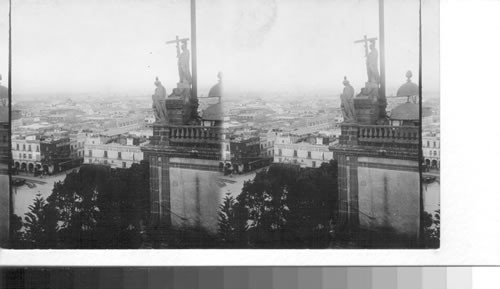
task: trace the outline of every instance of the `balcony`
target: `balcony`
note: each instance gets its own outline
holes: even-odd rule
[[[190,126],[183,126],[177,125],[173,126],[167,125],[155,125],[152,140],[153,145],[165,145],[177,147],[197,147],[218,148],[222,149],[222,131],[220,127]]]
[[[415,126],[399,126],[377,125],[368,125],[346,124],[342,126],[342,134],[340,138],[340,145],[355,145],[381,147],[397,147],[417,149],[419,148],[419,127]]]

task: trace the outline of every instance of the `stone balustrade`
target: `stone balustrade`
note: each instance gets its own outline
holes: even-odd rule
[[[192,144],[199,143],[207,143],[220,144],[222,139],[222,132],[220,128],[216,127],[192,126],[174,126],[170,128],[169,135],[169,140],[171,144],[182,143],[188,143]]]
[[[378,125],[368,125],[344,124],[342,127],[342,135],[340,139],[340,143],[346,145],[380,146],[394,146],[418,148],[419,144],[419,128],[416,126],[400,126]]]
[[[165,145],[173,147],[196,147],[217,148],[222,145],[222,131],[220,127],[193,126],[187,125],[154,125],[153,130],[152,145]]]

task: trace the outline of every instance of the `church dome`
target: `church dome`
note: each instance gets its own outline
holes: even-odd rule
[[[419,105],[414,103],[408,102],[401,104],[396,107],[391,111],[390,118],[393,120],[413,120],[418,121],[419,119]]]
[[[419,95],[419,86],[411,81],[412,73],[411,71],[408,71],[406,75],[407,79],[407,82],[400,87],[397,92],[397,97],[409,97]]]
[[[222,95],[221,87],[221,83],[218,83],[213,86],[212,87],[209,92],[208,97],[221,97]]]
[[[221,121],[223,120],[223,116],[222,107],[221,103],[217,103],[210,106],[206,109],[204,110],[202,114],[202,118],[203,120],[212,121]]]
[[[398,97],[403,97],[414,96],[419,95],[419,88],[417,84],[410,82],[408,82],[404,84],[398,89],[397,94]]]
[[[217,75],[218,79],[218,83],[213,86],[212,87],[209,92],[208,97],[222,97],[222,72],[219,72]]]

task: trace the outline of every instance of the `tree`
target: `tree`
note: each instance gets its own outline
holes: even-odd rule
[[[257,173],[254,179],[244,183],[241,194],[234,200],[230,197],[226,196],[219,215],[221,229],[219,233],[220,237],[232,244],[237,240],[241,240],[240,246],[263,248],[323,248],[328,246],[329,240],[329,227],[334,215],[338,193],[337,182],[337,165],[334,160],[329,163],[324,164],[319,168],[302,169],[297,166],[282,164],[273,164],[266,170]],[[236,230],[240,232],[238,236],[233,235]]]
[[[29,206],[29,212],[25,214],[25,224],[24,226],[26,231],[24,237],[27,241],[30,247],[43,249],[56,247],[57,243],[57,236],[58,230],[57,219],[58,213],[49,206],[44,198],[39,194],[37,194],[33,204]]]
[[[244,248],[247,244],[246,236],[245,234],[248,228],[247,223],[247,213],[236,201],[234,197],[227,193],[220,207],[219,218],[219,232],[218,230],[219,241],[226,248]]]
[[[329,227],[337,207],[338,188],[337,181],[337,165],[334,161],[327,164],[323,164],[319,169],[304,169],[299,175],[297,179],[297,184],[288,196],[287,203],[288,210],[287,223],[288,230],[293,233],[293,238],[295,238],[299,246],[310,248],[318,248],[328,246],[329,240]]]
[[[436,210],[433,216],[431,213],[424,212],[423,224],[424,228],[424,245],[423,243],[424,248],[439,248],[440,244],[440,210]]]
[[[141,244],[141,231],[148,218],[149,212],[149,170],[146,163],[134,164],[130,169],[112,169],[106,166],[94,165],[84,165],[78,171],[68,174],[64,180],[55,184],[52,193],[46,200],[38,197],[30,208],[30,213],[25,219],[27,231],[26,236],[33,248],[139,248]],[[57,230],[51,230],[55,223]]]

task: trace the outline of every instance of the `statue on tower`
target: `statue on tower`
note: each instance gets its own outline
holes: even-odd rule
[[[178,50],[178,67],[179,71],[180,83],[185,83],[190,85],[192,82],[192,77],[190,71],[190,53],[187,47],[187,40],[184,40],[181,45],[182,51],[180,54]]]
[[[345,86],[341,95],[341,109],[344,121],[344,123],[352,123],[356,121],[353,98],[354,96],[354,89],[350,84],[346,77],[344,77],[343,84]]]
[[[380,80],[380,76],[378,68],[378,51],[375,46],[375,41],[373,38],[370,42],[370,51],[366,56],[366,61],[368,78],[368,82],[372,83],[376,83],[379,84]]]
[[[159,80],[157,76],[155,82],[155,84],[156,88],[154,94],[152,95],[153,105],[153,110],[155,117],[156,122],[162,121],[163,122],[167,121],[166,99],[166,90],[162,84]]]
[[[366,63],[368,79],[368,83],[373,83],[378,85],[380,82],[380,75],[378,69],[378,51],[375,46],[375,41],[378,39],[374,37],[373,38],[369,38],[365,35],[363,39],[355,41],[354,43],[363,43],[365,51]],[[370,47],[370,51],[368,51],[368,42],[370,42],[369,49]]]
[[[175,40],[168,41],[165,43],[170,44],[174,43],[176,44],[178,63],[179,80],[179,84],[189,87],[192,83],[192,78],[190,70],[190,53],[187,47],[187,41],[190,39],[186,38],[180,39],[177,35]],[[178,45],[182,42],[181,46]]]
[[[168,123],[175,125],[186,125],[199,123],[200,119],[198,113],[198,99],[196,94],[192,87],[193,83],[193,78],[190,69],[190,52],[187,47],[188,38],[180,38],[176,36],[175,40],[167,41],[166,44],[176,44],[178,63],[179,82],[177,83],[177,87],[173,89],[172,93],[166,98],[166,105],[168,116]]]
[[[369,38],[365,35],[361,40],[354,41],[354,43],[360,43],[364,44],[364,49],[366,61],[366,70],[368,78],[360,92],[353,101],[356,115],[356,122],[363,124],[383,124],[386,120],[386,111],[385,113],[386,103],[385,96],[383,88],[381,88],[382,82],[381,76],[379,72],[378,61],[378,51],[375,46],[376,38],[377,37]]]

